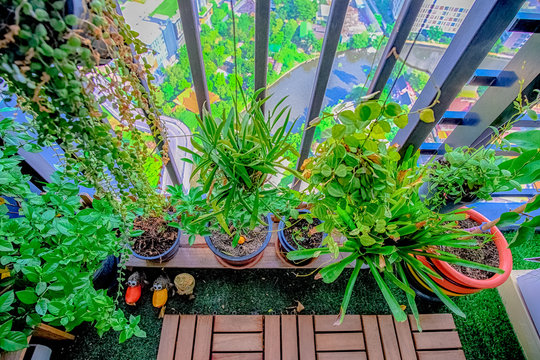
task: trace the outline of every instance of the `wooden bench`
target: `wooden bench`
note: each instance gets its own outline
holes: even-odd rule
[[[292,360],[333,360],[376,359],[461,360],[465,358],[454,322],[451,314],[426,314],[420,316],[423,332],[418,332],[414,318],[410,317],[407,322],[397,323],[391,315],[347,315],[340,326],[333,326],[336,315],[165,315],[163,323],[158,353],[158,360]]]
[[[131,268],[136,267],[177,268],[224,268],[218,261],[213,253],[208,247],[203,237],[197,236],[194,244],[190,246],[188,242],[188,237],[182,234],[180,242],[180,247],[176,255],[170,261],[161,263],[147,261],[130,256],[126,266]],[[288,263],[279,256],[277,252],[278,246],[278,238],[277,233],[278,223],[273,223],[272,237],[259,262],[254,264],[252,268],[283,268],[288,269],[297,267]],[[331,260],[331,256],[327,254],[323,254],[310,264],[302,267],[307,268],[317,268],[327,263]]]

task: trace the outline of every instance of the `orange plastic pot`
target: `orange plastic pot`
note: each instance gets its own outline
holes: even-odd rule
[[[505,272],[500,274],[495,274],[490,278],[482,280],[471,278],[461,273],[452,267],[449,263],[432,258],[417,257],[422,263],[441,275],[442,279],[431,277],[448,295],[462,295],[474,293],[484,289],[494,288],[504,283],[508,278],[512,269],[512,255],[505,237],[497,227],[492,227],[490,231],[498,251],[499,259],[499,268]],[[484,216],[476,211],[471,209],[463,208],[468,218],[479,224],[491,221]]]

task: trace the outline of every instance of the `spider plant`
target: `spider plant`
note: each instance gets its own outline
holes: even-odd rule
[[[194,151],[183,147],[181,149],[191,154],[193,159],[183,159],[195,165],[191,178],[198,176],[198,181],[212,210],[208,213],[198,216],[196,223],[217,222],[226,233],[233,237],[233,246],[235,246],[242,232],[254,228],[258,223],[265,224],[260,216],[273,211],[273,203],[283,190],[276,187],[270,181],[273,176],[279,176],[287,172],[300,176],[296,171],[288,166],[287,151],[298,156],[298,151],[287,142],[296,121],[290,121],[290,109],[281,106],[285,98],[281,99],[272,110],[268,111],[266,117],[262,109],[268,98],[258,99],[260,89],[249,102],[245,100],[245,109],[240,113],[236,102],[227,115],[225,111],[218,117],[206,111],[198,118],[199,132],[193,135],[191,141]]]

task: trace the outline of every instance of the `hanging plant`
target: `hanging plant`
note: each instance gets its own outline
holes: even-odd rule
[[[96,197],[108,197],[117,205],[129,203],[127,199],[140,199],[145,202],[137,205],[148,213],[161,213],[165,201],[150,184],[143,168],[156,149],[149,148],[142,134],[136,128],[136,121],[144,122],[149,126],[157,142],[162,142],[161,158],[164,165],[168,160],[164,129],[160,116],[153,104],[150,67],[141,56],[147,50],[117,12],[113,0],[46,1],[40,0],[0,0],[0,12],[4,14],[0,28],[0,75],[8,84],[8,93],[17,97],[18,106],[32,117],[31,124],[37,134],[37,143],[42,146],[57,142],[66,153],[63,159],[65,170],[83,173],[88,186],[96,188]],[[102,104],[118,112],[120,124],[112,128]],[[149,93],[144,88],[143,83],[148,83]],[[77,16],[72,13],[74,9],[79,9]]]

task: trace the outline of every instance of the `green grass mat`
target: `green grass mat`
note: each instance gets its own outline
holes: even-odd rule
[[[196,277],[195,299],[191,300],[177,295],[169,299],[166,313],[232,314],[262,314],[286,312],[299,301],[306,307],[303,313],[337,314],[349,272],[344,273],[334,284],[325,284],[310,277],[296,276],[308,274],[307,270],[288,271],[282,270],[198,270],[189,272]],[[496,288],[479,293],[455,299],[467,316],[466,320],[454,316],[467,359],[523,359],[522,353]],[[48,343],[55,351],[53,359],[99,360],[104,359],[150,360],[156,358],[162,322],[157,316],[158,311],[151,306],[151,295],[147,290],[137,307],[121,306],[128,314],[141,315],[141,326],[147,333],[147,339],[134,338],[123,344],[118,344],[118,333],[110,332],[100,338],[91,326],[82,326],[74,331],[78,338],[72,343]],[[366,314],[390,314],[389,310],[380,292],[368,271],[362,271],[349,306],[349,313]],[[535,240],[514,250],[514,269],[539,268],[540,264],[522,261],[524,257],[540,256],[540,234],[536,234]],[[418,300],[420,313],[450,312],[441,304]],[[154,279],[161,271],[146,271],[150,279]],[[172,278],[181,270],[167,271]],[[405,297],[399,297],[401,303],[406,303]]]

